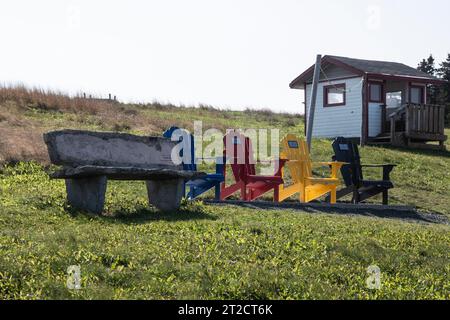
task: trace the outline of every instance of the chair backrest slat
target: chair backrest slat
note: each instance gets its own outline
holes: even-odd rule
[[[163,133],[163,137],[170,139],[172,139],[172,137],[175,133],[178,137],[178,142],[185,142],[182,149],[180,151],[180,156],[183,160],[183,170],[188,171],[197,171],[197,167],[195,159],[195,143],[193,135],[187,131],[174,126],[167,130]],[[184,152],[190,152],[190,161],[184,160]]]
[[[230,130],[224,137],[224,156],[227,163],[231,166],[234,177],[236,181],[245,180],[247,176],[256,174],[256,167],[254,159],[252,146],[250,138],[244,136],[240,131],[236,130]]]
[[[332,159],[336,161],[350,163],[347,165],[345,165],[341,168],[341,172],[346,185],[346,186],[357,185],[363,180],[363,174],[361,168],[361,161],[359,152],[357,144],[353,143],[350,139],[340,137],[336,138],[332,145],[335,155]]]
[[[281,144],[281,157],[289,160],[287,164],[292,178],[295,183],[302,183],[305,178],[312,176],[312,167],[311,160],[306,142],[292,134],[288,134],[283,140]]]

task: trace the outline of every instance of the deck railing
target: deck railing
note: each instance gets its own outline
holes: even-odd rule
[[[390,121],[390,140],[393,145],[421,148],[445,150],[445,142],[447,138],[444,131],[445,119],[445,106],[424,104],[413,104],[409,103],[404,105],[389,115]],[[426,142],[439,142],[439,145],[431,144],[431,145]]]
[[[406,106],[406,132],[411,134],[418,133],[444,135],[445,121],[445,106],[438,105],[408,104]]]
[[[444,135],[445,121],[445,106],[440,105],[420,104],[413,104],[409,103],[404,105],[395,112],[390,115],[391,123],[391,131],[395,129],[395,120],[404,119],[405,125],[405,132],[407,136],[412,136],[417,134],[428,135]]]

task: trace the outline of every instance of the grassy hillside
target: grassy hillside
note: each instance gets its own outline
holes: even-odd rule
[[[14,162],[35,160],[48,165],[48,155],[41,135],[47,131],[65,128],[128,132],[145,135],[159,135],[170,126],[176,125],[192,130],[194,120],[201,120],[205,130],[212,127],[224,131],[229,128],[279,128],[281,137],[290,132],[304,137],[304,121],[300,116],[262,111],[249,110],[242,112],[215,109],[209,106],[192,107],[167,105],[157,103],[128,105],[102,101],[68,97],[58,93],[49,93],[38,90],[30,90],[20,88],[0,88],[0,162]],[[450,152],[425,151],[375,147],[366,147],[361,150],[362,162],[367,163],[393,163],[398,165],[391,174],[397,188],[392,191],[392,204],[414,205],[426,211],[450,214]],[[329,161],[332,155],[330,140],[316,140],[313,145],[312,156],[314,161]],[[368,169],[367,177],[381,177],[380,169]],[[450,151],[450,140],[446,144]],[[450,129],[447,133],[450,137]]]
[[[302,213],[291,211],[260,211],[231,207],[211,207],[199,203],[185,204],[180,212],[162,215],[147,208],[144,184],[140,182],[113,182],[108,191],[107,216],[97,217],[76,213],[67,208],[64,202],[65,191],[63,181],[50,182],[40,166],[31,164],[22,164],[6,168],[0,181],[3,197],[0,209],[0,297],[32,299],[49,298],[131,298],[170,299],[178,298],[275,299],[335,298],[354,299],[376,298],[435,299],[450,298],[449,263],[450,232],[448,226],[416,224],[371,218],[349,217]],[[71,291],[65,288],[68,265],[81,265],[83,290]],[[378,265],[382,271],[382,290],[373,291],[366,288],[367,268],[371,265]]]
[[[290,132],[303,135],[303,123],[300,117],[261,111],[232,112],[218,110],[205,106],[199,108],[167,106],[155,103],[146,105],[127,105],[73,98],[20,88],[0,88],[0,158],[4,165],[0,173],[0,299],[103,298],[237,298],[300,299],[307,298],[386,299],[450,299],[449,265],[450,227],[446,225],[414,223],[397,220],[292,211],[254,210],[235,207],[211,207],[200,202],[185,203],[179,212],[160,214],[147,206],[145,186],[142,182],[111,182],[108,186],[106,208],[103,216],[97,217],[74,211],[65,204],[64,182],[48,180],[47,157],[41,134],[49,130],[65,128],[82,128],[96,130],[113,130],[144,134],[159,134],[167,127],[174,124],[191,128],[193,120],[203,120],[205,128],[281,128],[282,134]],[[392,203],[416,205],[424,211],[450,215],[450,164],[448,152],[429,152],[369,147],[362,149],[363,161],[369,163],[387,162],[399,164],[392,174],[397,188],[392,192]],[[67,269],[71,265],[80,265],[82,274],[82,290],[76,291],[66,289]],[[373,291],[366,288],[367,268],[371,265],[378,265],[382,273],[382,289]],[[318,161],[329,160],[331,155],[330,140],[314,141],[313,158]]]

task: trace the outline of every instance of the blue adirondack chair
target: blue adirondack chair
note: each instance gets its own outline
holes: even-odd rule
[[[188,187],[189,191],[187,195],[187,199],[192,200],[213,188],[215,188],[215,199],[220,201],[220,186],[223,181],[224,183],[224,176],[223,172],[224,168],[224,164],[219,162],[225,162],[218,159],[222,160],[222,158],[218,158],[216,161],[216,173],[208,174],[204,177],[193,180],[190,180],[185,183],[185,188],[184,193],[186,196],[186,187]],[[190,141],[186,144],[190,145],[189,149],[191,157],[189,158],[191,159],[190,163],[183,163],[183,169],[186,171],[197,171],[197,166],[195,162],[195,146],[194,137],[189,133]],[[176,127],[172,127],[164,132],[163,136],[167,138],[171,139],[174,132],[180,128]],[[186,145],[180,153],[180,156],[183,157],[183,151],[186,151]],[[179,141],[183,141],[183,136],[180,136]]]

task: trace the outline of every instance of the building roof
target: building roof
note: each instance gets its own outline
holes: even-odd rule
[[[443,82],[443,80],[401,63],[393,62],[368,60],[358,59],[328,55],[327,55],[322,58],[322,64],[333,64],[348,70],[357,75],[363,75],[387,77],[411,79],[411,80],[434,83],[438,82]],[[293,81],[291,82],[290,87],[293,88],[304,83],[311,78],[314,71],[314,65],[313,65]]]

